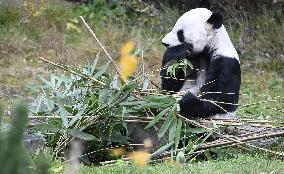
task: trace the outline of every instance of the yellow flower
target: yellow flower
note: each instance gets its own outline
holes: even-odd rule
[[[138,65],[138,61],[135,55],[130,55],[134,48],[134,46],[133,42],[128,42],[122,46],[121,51],[121,55],[119,64],[122,75],[122,78],[125,80],[129,78],[136,70]]]
[[[128,42],[124,44],[121,48],[121,56],[128,56],[131,52],[132,50],[133,52],[134,47],[134,43],[132,41],[128,41]]]
[[[129,158],[133,161],[134,165],[136,165],[138,167],[145,167],[147,164],[150,158],[150,154],[148,152],[144,151],[136,151],[138,152],[133,152],[129,154]]]

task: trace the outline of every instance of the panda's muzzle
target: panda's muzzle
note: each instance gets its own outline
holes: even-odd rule
[[[172,60],[176,61],[174,60],[188,59],[191,55],[193,49],[193,45],[185,42],[181,44],[174,47],[167,48],[167,49],[164,54],[163,59],[163,64],[164,64]]]

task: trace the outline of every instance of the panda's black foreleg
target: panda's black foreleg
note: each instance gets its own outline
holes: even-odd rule
[[[193,118],[205,118],[209,116],[211,116],[219,112],[222,112],[222,110],[212,103],[211,103],[207,101],[203,101],[190,92],[189,92],[181,99],[179,103],[180,105],[180,114],[188,118],[188,117]]]

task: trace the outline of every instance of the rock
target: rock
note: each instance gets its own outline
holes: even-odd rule
[[[32,153],[38,152],[37,151],[38,149],[43,147],[45,142],[45,138],[41,135],[33,134],[29,135],[26,135],[24,139],[24,142],[28,150]]]

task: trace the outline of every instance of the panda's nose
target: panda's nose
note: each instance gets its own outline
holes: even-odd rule
[[[170,46],[169,45],[169,44],[162,42],[162,44],[166,47]]]

